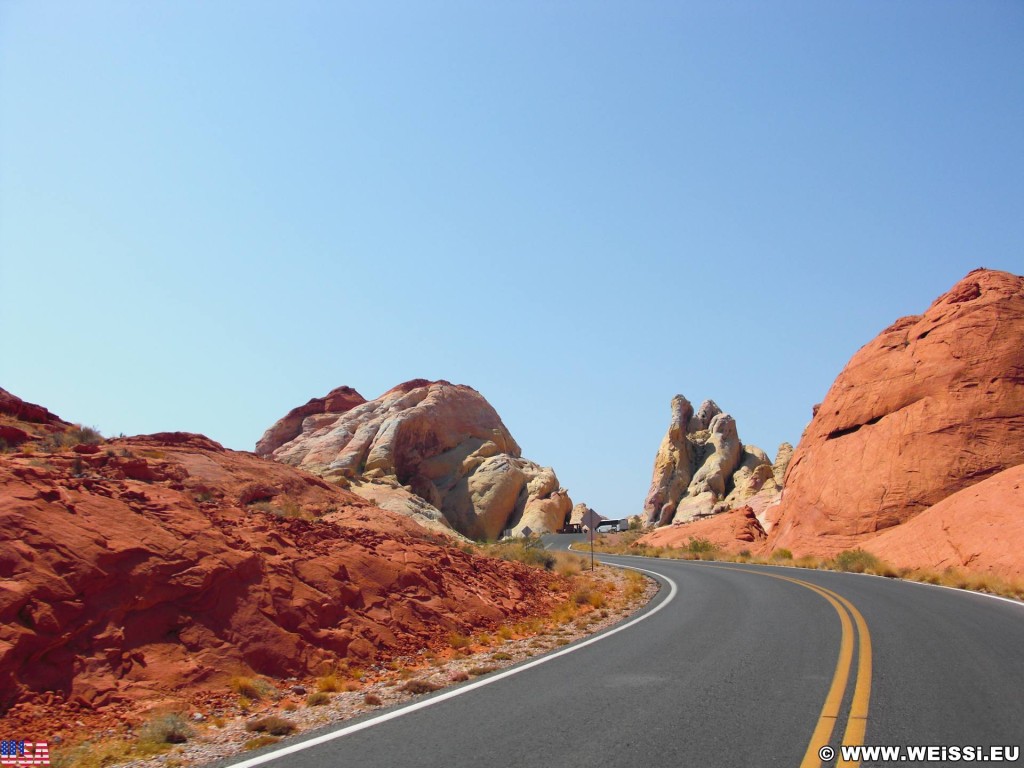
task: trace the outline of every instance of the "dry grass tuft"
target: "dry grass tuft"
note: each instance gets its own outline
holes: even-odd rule
[[[257,701],[272,694],[274,690],[273,686],[266,681],[258,678],[252,678],[244,676],[236,676],[230,679],[229,687],[235,692],[241,696],[252,701]]]
[[[320,692],[331,693],[340,691],[342,686],[341,682],[335,674],[327,674],[317,680],[317,690]]]
[[[318,691],[309,695],[306,700],[307,706],[321,706],[329,704],[331,699],[327,692]]]

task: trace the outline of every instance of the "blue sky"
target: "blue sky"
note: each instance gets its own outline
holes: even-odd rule
[[[897,317],[918,312],[975,266],[1024,272],[1024,6],[1019,2],[459,2],[61,2],[0,0],[0,387],[109,434],[188,429],[245,450],[288,409],[344,383],[370,398],[411,377],[442,378],[474,386],[493,403],[529,458],[554,467],[573,497],[609,516],[639,512],[674,394],[714,399],[736,417],[741,438],[773,453],[783,439],[794,443],[848,357]]]

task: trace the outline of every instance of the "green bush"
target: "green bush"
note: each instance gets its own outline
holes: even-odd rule
[[[716,552],[717,548],[711,541],[705,538],[698,538],[690,537],[687,549],[690,553],[697,554]]]

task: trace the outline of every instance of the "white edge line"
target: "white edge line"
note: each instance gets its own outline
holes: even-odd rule
[[[352,725],[236,763],[230,763],[228,768],[251,768],[277,759],[383,723],[470,692],[540,665],[593,644],[629,628],[655,615],[674,599],[678,591],[676,583],[669,577],[645,569],[622,565],[616,566],[644,573],[668,582],[670,590],[668,596],[650,611],[625,623],[582,641],[573,644],[565,648],[471,683]]]

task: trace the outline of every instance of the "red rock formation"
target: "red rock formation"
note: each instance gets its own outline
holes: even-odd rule
[[[1024,278],[1003,272],[975,270],[935,301],[923,315],[902,318],[857,352],[834,383],[803,436],[787,472],[781,516],[770,537],[770,546],[790,548],[794,553],[827,555],[862,544],[876,533],[911,520],[947,497],[1024,461]]]
[[[199,434],[167,433],[106,442],[97,453],[27,453],[0,455],[0,712],[6,733],[22,732],[34,713],[44,712],[50,724],[97,716],[122,718],[168,696],[181,702],[202,689],[225,694],[230,675],[258,673],[276,677],[323,674],[342,658],[364,663],[446,643],[449,632],[469,632],[547,610],[559,597],[559,577],[517,564],[477,557],[447,545],[406,518],[385,511],[305,471],[226,449]]]
[[[896,567],[943,569],[949,567],[977,572],[989,572],[1005,578],[1024,579],[1024,465],[1018,465],[949,496],[908,522],[887,530],[864,544],[864,548]]]
[[[0,387],[0,417],[7,417],[11,419],[38,424],[57,424],[65,426],[71,426],[63,421],[42,406],[26,402]]]
[[[711,517],[682,524],[656,528],[638,540],[636,544],[657,547],[687,548],[691,539],[706,539],[722,551],[735,554],[744,549],[754,554],[759,554],[767,538],[753,510],[749,505],[711,516]]]

